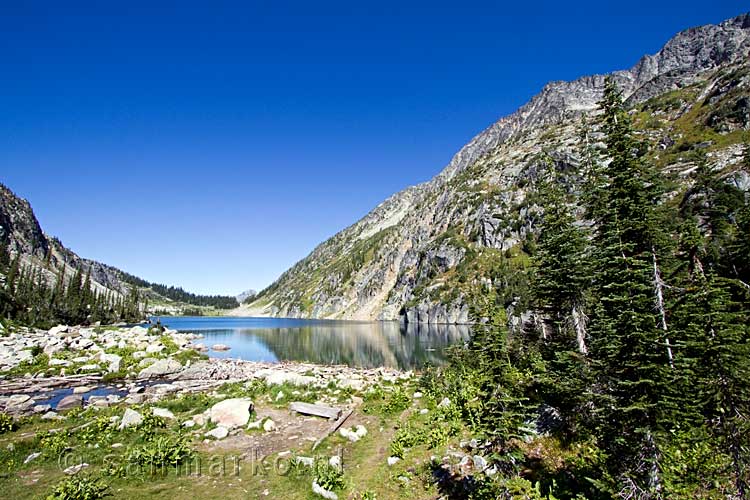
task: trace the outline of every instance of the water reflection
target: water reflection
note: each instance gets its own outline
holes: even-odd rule
[[[423,366],[427,363],[439,365],[445,362],[445,349],[450,345],[468,340],[470,332],[469,327],[464,325],[402,325],[396,322],[354,322],[258,318],[161,317],[162,323],[179,331],[200,333],[205,336],[204,343],[208,346],[219,343],[231,346],[231,351],[210,351],[209,355],[214,357],[273,362],[284,360],[303,361],[324,364],[345,364],[350,366],[367,367],[385,366],[405,369]]]

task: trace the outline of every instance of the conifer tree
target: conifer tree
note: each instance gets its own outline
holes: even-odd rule
[[[602,390],[600,401],[599,437],[608,453],[621,490],[646,497],[660,497],[662,488],[659,466],[659,436],[667,417],[661,404],[668,384],[672,350],[665,331],[666,326],[657,255],[660,229],[656,209],[661,193],[659,179],[654,168],[640,157],[642,146],[634,139],[630,119],[624,107],[622,96],[612,79],[607,79],[602,105],[604,112],[604,127],[609,162],[602,170],[605,188],[597,196],[603,196],[608,210],[594,210],[595,232],[593,242],[593,263],[595,267],[593,289],[598,301],[591,323],[592,351],[598,383]]]

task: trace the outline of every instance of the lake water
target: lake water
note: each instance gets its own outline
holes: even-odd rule
[[[309,362],[319,364],[341,364],[358,367],[377,367],[381,366],[404,369],[419,368],[426,364],[439,365],[445,362],[445,349],[450,345],[468,340],[470,333],[469,327],[464,325],[403,325],[396,322],[360,322],[266,318],[200,317],[157,317],[164,325],[181,332],[201,333],[205,338],[200,341],[210,348],[214,344],[225,344],[232,348],[228,351],[208,351],[210,357],[272,362],[288,360]]]

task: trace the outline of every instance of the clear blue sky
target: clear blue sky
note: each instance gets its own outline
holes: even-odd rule
[[[83,256],[109,263],[149,280],[179,285],[200,293],[232,293],[265,286],[324,239],[357,220],[391,193],[434,176],[474,134],[524,103],[547,82],[629,67],[644,53],[653,53],[678,30],[738,15],[749,7],[741,1],[581,2],[399,2],[202,2],[8,2],[0,6],[0,180],[31,202],[44,229]]]

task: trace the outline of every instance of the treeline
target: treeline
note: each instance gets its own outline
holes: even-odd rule
[[[103,293],[93,290],[90,274],[78,269],[72,277],[66,279],[63,265],[60,269],[23,265],[17,253],[12,257],[6,245],[0,243],[0,317],[31,326],[45,328],[58,324],[90,324],[98,322],[105,324],[123,321],[129,322],[140,321],[144,316],[141,298],[136,287],[132,287],[128,295],[124,296],[108,291]]]
[[[149,282],[143,279],[121,271],[123,281],[136,286],[146,288],[151,288],[155,293],[173,300],[199,306],[213,307],[221,309],[230,309],[240,307],[235,297],[230,296],[212,295],[201,295],[195,294],[185,291],[182,287],[168,286]]]
[[[455,403],[462,417],[480,437],[499,474],[454,481],[447,487],[450,498],[660,499],[665,498],[747,498],[750,494],[750,203],[746,194],[708,167],[705,156],[697,152],[689,190],[675,198],[675,185],[646,158],[648,147],[637,138],[617,87],[609,80],[602,103],[606,150],[591,148],[586,128],[582,131],[581,172],[558,172],[550,166],[532,193],[544,211],[528,281],[536,321],[520,331],[507,330],[503,304],[498,304],[494,323],[476,332],[470,344],[456,351],[451,366],[425,376],[425,390],[446,395]],[[750,170],[750,152],[746,147],[743,168]],[[520,492],[519,480],[535,487]],[[582,210],[589,224],[578,224]],[[583,177],[583,189],[574,188]]]

